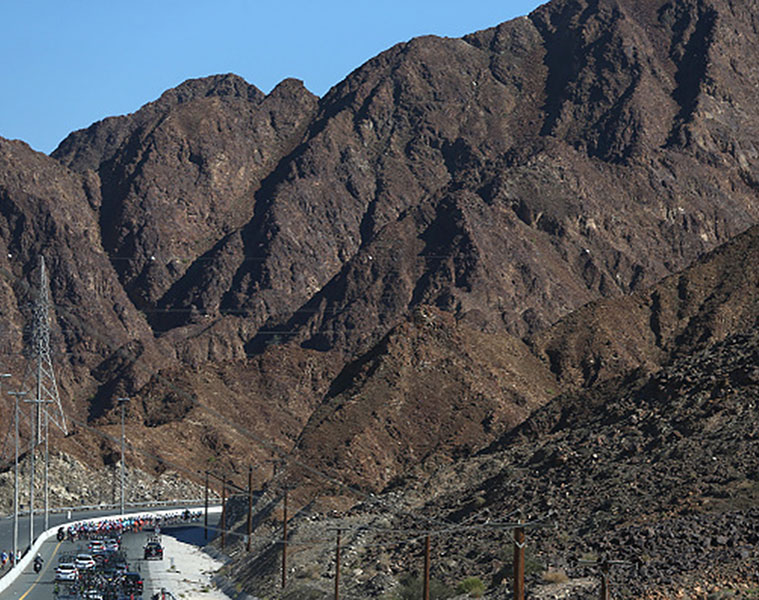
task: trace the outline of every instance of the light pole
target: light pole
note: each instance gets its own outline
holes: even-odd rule
[[[49,414],[47,410],[45,410],[45,422],[44,426],[45,434],[45,447],[44,452],[45,452],[44,475],[44,529],[45,531],[49,529],[49,452]]]
[[[29,517],[29,547],[31,548],[34,542],[34,519],[35,463],[36,437],[35,408],[40,406],[36,403],[36,407],[31,405],[31,414],[32,430],[30,438],[30,463],[31,467],[30,472],[30,484]]]
[[[18,487],[19,483],[18,464],[19,443],[18,426],[18,406],[17,393],[9,392],[9,394],[14,396],[14,418],[15,440],[14,482],[14,529],[13,548],[14,556],[12,565],[15,564],[18,548]],[[11,378],[11,373],[0,374],[0,386],[2,379]]]
[[[120,497],[120,509],[121,515],[125,515],[125,460],[124,456],[125,434],[125,408],[130,399],[125,397],[117,398],[117,402],[121,409],[121,474]]]

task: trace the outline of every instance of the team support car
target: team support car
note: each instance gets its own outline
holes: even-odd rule
[[[128,572],[124,574],[122,581],[122,591],[126,594],[137,594],[141,595],[143,591],[143,579],[139,572]]]
[[[161,560],[163,557],[163,549],[159,541],[152,540],[147,542],[144,546],[144,560],[153,559]]]
[[[105,548],[106,550],[115,552],[120,550],[120,544],[118,539],[114,538],[110,538],[105,540]]]
[[[74,563],[70,562],[62,562],[55,568],[55,581],[76,581],[78,577],[78,569]]]
[[[96,563],[91,554],[87,554],[81,553],[82,554],[77,554],[74,563],[78,569],[82,570],[91,569],[95,569]]]

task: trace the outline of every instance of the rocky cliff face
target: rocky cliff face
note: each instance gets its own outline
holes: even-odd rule
[[[22,371],[24,285],[42,252],[49,263],[66,407],[82,421],[110,422],[109,408],[117,394],[138,397],[133,416],[151,440],[175,431],[193,431],[186,439],[203,458],[233,447],[244,457],[244,431],[237,444],[225,439],[230,426],[212,412],[222,403],[226,419],[275,439],[285,450],[321,439],[340,439],[362,457],[371,451],[361,445],[376,424],[366,422],[346,437],[325,435],[341,422],[326,416],[332,408],[362,397],[379,414],[389,409],[376,375],[398,355],[397,397],[415,398],[401,413],[405,419],[433,403],[422,385],[413,392],[404,378],[419,369],[418,356],[465,350],[458,375],[436,370],[453,392],[433,405],[441,417],[434,435],[410,438],[401,461],[394,455],[367,476],[373,486],[387,482],[435,447],[446,457],[460,448],[481,447],[547,399],[548,380],[557,375],[562,385],[590,384],[605,371],[622,372],[586,333],[547,331],[548,326],[569,314],[589,301],[632,293],[642,307],[628,325],[649,344],[638,352],[611,342],[626,367],[639,359],[652,368],[698,327],[666,312],[682,301],[679,290],[648,297],[641,291],[757,222],[757,125],[754,4],[720,1],[557,0],[522,18],[457,39],[426,37],[397,45],[364,64],[319,100],[291,79],[266,95],[232,74],[188,81],[132,114],[109,119],[70,135],[49,158],[17,142],[0,141],[0,263],[9,275],[3,289],[10,368]],[[488,348],[518,343],[505,336],[539,336],[530,343],[554,373],[535,368],[533,381],[473,340],[495,335]],[[442,310],[458,323],[449,325],[454,347],[411,330],[415,309]],[[283,366],[275,412],[261,365],[310,365],[305,381]],[[479,404],[474,411],[456,412],[461,395]],[[317,445],[319,454],[343,461],[341,452]],[[443,443],[458,426],[468,433],[450,445]],[[583,338],[573,355],[562,340]],[[372,365],[360,378],[345,376]]]
[[[534,352],[544,357],[541,365],[513,343],[499,356],[506,371],[497,380],[504,381],[537,374],[549,386],[551,367],[564,391],[533,411],[516,427],[506,426],[489,447],[455,456],[454,460],[417,459],[379,495],[366,494],[360,476],[388,462],[388,454],[405,455],[420,447],[442,418],[433,410],[410,414],[411,392],[396,398],[391,382],[403,380],[389,358],[379,353],[350,374],[354,396],[338,405],[322,405],[305,429],[296,455],[328,472],[337,453],[357,486],[342,493],[351,496],[350,510],[320,511],[320,498],[308,504],[301,495],[302,513],[288,525],[292,543],[310,546],[289,560],[288,567],[296,575],[287,593],[329,597],[334,582],[328,542],[310,545],[328,530],[341,527],[345,535],[344,570],[355,574],[346,585],[345,597],[374,597],[398,588],[398,580],[422,573],[422,531],[432,530],[432,577],[451,586],[473,575],[485,582],[487,599],[509,597],[511,547],[508,527],[518,515],[538,527],[527,527],[527,589],[534,598],[597,598],[599,569],[581,565],[604,557],[625,562],[612,570],[616,595],[626,598],[673,597],[728,593],[747,598],[756,586],[755,562],[759,527],[756,447],[759,440],[755,413],[759,383],[755,253],[759,250],[756,226],[686,269],[630,297],[600,300],[582,308],[531,340]],[[251,591],[278,583],[278,551],[272,541],[281,537],[281,486],[275,481],[265,495],[267,515],[258,526],[258,552],[233,561],[228,571]],[[405,330],[399,340],[414,349],[423,335],[438,337],[434,357],[440,358],[440,338],[447,338],[457,350],[435,377],[438,384],[426,397],[435,396],[464,371],[473,341],[487,337],[450,332],[439,319],[419,322],[417,332]],[[460,413],[484,408],[486,400],[466,404],[466,390],[447,403]],[[384,389],[372,397],[390,399],[382,411],[362,397],[368,383]],[[461,417],[445,441],[455,448],[456,435],[479,420]],[[336,440],[309,454],[319,429]],[[546,571],[566,573],[571,580],[562,586],[551,584]],[[407,389],[426,384],[423,368],[408,378]],[[402,445],[419,424],[415,449]],[[388,440],[386,423],[406,430]],[[308,568],[315,563],[322,567],[316,575]],[[389,357],[405,356],[397,346]],[[384,347],[390,347],[398,332],[393,332]],[[381,415],[384,422],[364,427]],[[371,456],[354,456],[371,447]],[[492,347],[475,354],[494,354]],[[300,481],[296,463],[293,481]],[[480,389],[490,383],[481,376]],[[243,533],[245,520],[235,526]]]

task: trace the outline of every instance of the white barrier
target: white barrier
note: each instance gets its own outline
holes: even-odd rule
[[[131,518],[160,516],[182,512],[185,508],[170,509],[155,511],[144,511],[132,513],[127,513],[123,515],[119,514],[76,520],[60,524],[47,530],[40,534],[31,548],[17,564],[7,573],[0,580],[0,594],[10,586],[24,569],[27,568],[37,554],[44,543],[52,537],[56,535],[59,528],[82,523],[88,523],[112,520],[122,518]],[[208,514],[217,514],[221,513],[221,505],[208,506]],[[197,506],[191,507],[188,506],[187,509],[197,512]]]

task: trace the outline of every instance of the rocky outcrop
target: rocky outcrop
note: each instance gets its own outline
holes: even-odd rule
[[[531,354],[523,343],[507,335],[485,334],[455,321],[450,314],[428,307],[419,307],[411,320],[396,327],[371,351],[346,367],[333,381],[321,404],[317,406],[299,438],[294,454],[302,462],[325,472],[341,471],[340,480],[360,488],[380,491],[387,485],[400,485],[405,473],[423,465],[427,470],[456,457],[467,456],[486,446],[488,441],[513,428],[556,393],[556,382],[546,367]]]
[[[456,352],[433,336],[419,336],[408,323],[419,307],[442,309],[463,356],[453,375],[437,372],[460,395],[481,405],[454,421],[462,399],[452,396],[433,404],[422,387],[411,394],[403,417],[425,411],[439,415],[439,435],[408,438],[404,452],[385,457],[382,467],[362,475],[369,485],[383,485],[442,439],[441,455],[482,447],[549,397],[537,392],[552,376],[536,366],[533,379],[482,348],[515,345],[515,339],[534,335],[533,347],[564,385],[591,384],[638,364],[651,369],[704,336],[726,337],[742,318],[739,289],[729,298],[730,318],[697,289],[666,287],[645,297],[643,290],[757,223],[756,87],[753,3],[739,6],[726,0],[573,0],[556,0],[521,18],[455,40],[428,36],[397,45],[359,67],[319,100],[292,79],[265,94],[232,74],[188,81],[132,114],[106,120],[68,137],[50,158],[33,152],[22,143],[0,141],[0,264],[11,276],[1,292],[10,328],[3,342],[14,353],[8,368],[22,373],[27,284],[41,252],[49,262],[65,406],[79,421],[109,425],[114,397],[132,396],[149,447],[168,435],[196,449],[195,461],[234,450],[242,461],[271,453],[258,438],[255,452],[243,449],[253,433],[276,439],[282,452],[314,440],[347,440],[355,457],[368,455],[377,423],[363,422],[360,436],[322,435],[341,425],[314,409],[348,404],[354,393],[381,394],[380,379],[347,378],[352,388],[334,392],[355,365],[389,365],[392,352],[403,358],[395,384],[403,391],[416,368],[414,354]],[[619,298],[632,292],[638,305],[630,312],[624,340],[599,348],[604,333],[547,329],[561,318],[592,324],[571,312],[599,298]],[[261,370],[266,368],[283,373],[272,412],[269,385]],[[712,303],[714,324],[687,317]],[[347,455],[318,443],[319,453],[341,463]],[[492,385],[477,397],[477,378],[493,375]],[[302,381],[293,374],[304,364],[312,365]],[[416,339],[414,353],[400,339]],[[386,411],[378,397],[369,404]],[[490,430],[477,419],[499,424]],[[232,435],[229,422],[244,428]]]
[[[728,243],[704,256],[688,269],[667,278],[649,289],[611,300],[594,302],[574,312],[551,327],[535,335],[530,341],[534,351],[540,355],[563,384],[571,386],[589,386],[606,379],[622,376],[632,370],[639,369],[654,371],[675,358],[698,351],[702,347],[756,326],[759,314],[755,291],[759,285],[759,228],[754,226]]]

